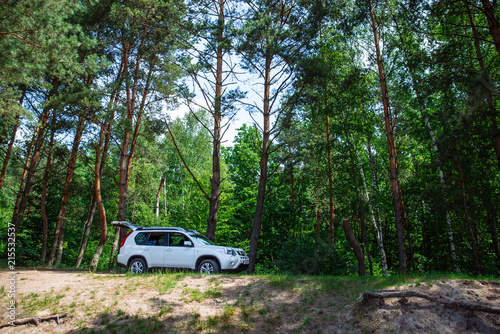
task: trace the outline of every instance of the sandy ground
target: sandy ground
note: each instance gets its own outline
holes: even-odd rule
[[[14,272],[3,270],[0,274],[0,322],[9,322],[9,278],[14,274],[16,278],[16,319],[65,313],[70,314],[58,324],[54,321],[42,322],[39,326],[25,325],[0,329],[0,333],[85,333],[96,332],[192,333],[440,333],[500,333],[500,315],[481,312],[473,312],[452,308],[447,308],[419,298],[372,300],[366,305],[351,301],[353,296],[346,296],[342,288],[336,292],[328,291],[305,280],[289,288],[270,283],[267,279],[260,277],[227,275],[207,276],[179,274],[136,276],[113,274],[93,274],[82,272],[35,270],[21,270]],[[500,307],[500,282],[463,280],[450,280],[420,283],[394,288],[401,291],[408,290],[423,292],[431,296],[452,299],[458,301]]]

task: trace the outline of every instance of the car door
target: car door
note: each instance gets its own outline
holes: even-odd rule
[[[163,262],[166,244],[165,241],[166,232],[149,232],[147,233],[139,233],[135,239],[136,243],[139,247],[139,253],[145,257],[147,261],[148,267],[163,267]]]
[[[164,260],[164,264],[166,267],[177,268],[189,268],[194,269],[194,256],[195,252],[193,244],[189,237],[180,232],[169,232],[168,246],[166,246],[166,250]]]

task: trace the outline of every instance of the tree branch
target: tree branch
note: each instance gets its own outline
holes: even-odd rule
[[[174,145],[177,151],[182,162],[190,174],[197,185],[204,195],[206,199],[210,201],[210,198],[206,192],[205,192],[200,183],[197,179],[195,175],[194,175],[184,159],[182,154],[178,146],[171,130],[168,124],[167,120],[164,120],[165,123]]]

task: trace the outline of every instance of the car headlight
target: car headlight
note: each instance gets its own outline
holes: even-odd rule
[[[235,256],[236,254],[237,253],[233,250],[235,249],[228,248],[224,248],[225,253],[229,255]]]

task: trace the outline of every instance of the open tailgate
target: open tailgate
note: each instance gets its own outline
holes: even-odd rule
[[[142,228],[142,226],[137,225],[127,221],[112,221],[111,224],[115,226],[122,227],[130,228],[133,231],[137,230]]]

